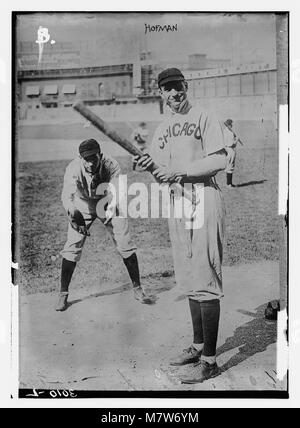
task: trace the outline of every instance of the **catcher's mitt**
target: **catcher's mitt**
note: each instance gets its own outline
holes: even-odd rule
[[[68,211],[68,216],[71,227],[79,233],[86,236],[90,236],[90,234],[87,229],[85,221],[83,217],[83,216],[79,210],[76,209],[72,212]]]

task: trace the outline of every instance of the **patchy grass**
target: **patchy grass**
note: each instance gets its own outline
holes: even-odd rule
[[[59,253],[65,242],[68,221],[60,201],[63,177],[67,161],[24,163],[19,165],[19,186],[20,192],[18,221],[17,225],[19,230],[17,244],[19,251],[20,268],[18,282],[26,293],[47,292],[57,289],[59,285],[61,259]],[[264,148],[247,149],[243,148],[238,151],[236,172],[233,181],[238,186],[230,190],[225,187],[225,173],[218,174],[218,181],[223,192],[226,206],[227,241],[224,248],[224,265],[231,265],[241,263],[249,263],[260,260],[279,260],[277,205],[278,156],[275,148]],[[106,283],[117,285],[129,280],[124,266],[103,226],[97,220],[92,228],[92,233],[85,246],[82,259],[75,272],[72,287],[86,287],[97,284],[101,287]],[[173,270],[167,219],[130,219],[131,234],[138,247],[141,274],[146,279],[154,275],[171,275]],[[124,173],[128,173],[128,182],[142,181],[147,185],[153,181],[148,173],[131,172],[131,158],[123,157],[118,159]]]

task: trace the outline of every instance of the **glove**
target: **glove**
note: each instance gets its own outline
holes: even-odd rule
[[[68,212],[68,216],[71,227],[79,233],[86,236],[90,236],[90,234],[87,229],[83,216],[79,210],[75,209],[71,211],[70,209]]]

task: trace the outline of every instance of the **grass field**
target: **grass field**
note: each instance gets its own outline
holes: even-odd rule
[[[25,293],[48,292],[58,289],[59,284],[61,258],[59,254],[65,242],[68,222],[60,200],[64,170],[69,161],[57,161],[20,163],[19,168],[19,195],[18,234],[19,262],[20,266],[18,282]],[[249,149],[244,147],[238,151],[236,171],[234,175],[235,188],[227,189],[225,185],[225,173],[219,173],[217,179],[223,192],[227,214],[226,218],[227,238],[224,250],[224,265],[230,265],[265,260],[279,260],[277,207],[278,167],[277,149],[269,147]],[[75,272],[72,287],[88,287],[99,283],[99,289],[106,284],[122,285],[129,280],[124,266],[103,226],[97,220],[92,228],[92,234],[86,243],[82,259]],[[162,275],[172,275],[173,267],[167,224],[166,219],[130,219],[131,233],[138,247],[141,274],[145,282],[150,278],[158,278]],[[148,184],[153,181],[148,173],[132,173],[131,168],[131,160],[128,156],[118,158],[124,173],[128,173],[128,182],[141,181]]]

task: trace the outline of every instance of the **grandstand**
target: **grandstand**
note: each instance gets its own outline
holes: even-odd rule
[[[18,116],[19,120],[19,137],[27,141],[38,138],[69,139],[82,139],[91,132],[80,115],[72,109],[73,101],[80,99],[104,119],[111,122],[125,137],[129,137],[134,126],[140,121],[147,121],[151,136],[158,123],[163,119],[164,107],[158,93],[156,79],[160,70],[167,66],[177,66],[177,64],[162,64],[152,57],[151,52],[142,52],[139,58],[124,63],[96,64],[97,58],[92,62],[83,46],[57,46],[51,57],[49,50],[41,67],[34,67],[32,61],[37,61],[37,48],[32,44],[19,44],[17,75]],[[189,85],[189,94],[191,99],[200,104],[206,109],[215,111],[221,120],[232,118],[242,135],[247,135],[248,144],[252,146],[261,143],[274,145],[277,122],[277,102],[276,87],[277,71],[275,65],[267,63],[232,66],[230,61],[225,59],[208,59],[206,54],[192,54],[183,70]]]

